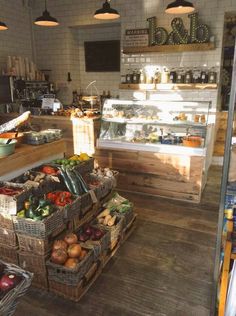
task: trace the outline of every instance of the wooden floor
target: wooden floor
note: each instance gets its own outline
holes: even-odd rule
[[[79,303],[70,302],[48,293],[33,289],[20,301],[15,316],[91,316],[109,315],[114,316],[132,316],[136,315],[151,316],[209,316],[211,303],[214,250],[215,245],[221,170],[217,167],[213,167],[210,172],[208,181],[201,204],[197,205],[164,199],[126,193],[124,195],[134,202],[138,215],[137,226],[134,232],[120,249],[93,286]]]

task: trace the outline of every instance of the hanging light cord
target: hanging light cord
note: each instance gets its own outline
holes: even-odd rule
[[[47,11],[47,0],[45,0],[45,11]]]

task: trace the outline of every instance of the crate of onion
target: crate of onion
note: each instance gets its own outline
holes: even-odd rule
[[[48,274],[48,279],[56,282],[68,285],[75,286],[80,282],[92,265],[95,259],[94,254],[93,248],[88,247],[79,241],[77,235],[73,233],[69,233],[65,235],[64,239],[56,240],[53,245],[51,254],[50,259],[46,262]]]

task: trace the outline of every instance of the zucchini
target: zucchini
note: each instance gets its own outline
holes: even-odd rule
[[[70,181],[74,191],[76,195],[82,195],[84,193],[82,188],[75,174],[68,168],[66,169],[66,173]]]
[[[60,167],[61,166],[56,167],[60,170],[60,173],[65,185],[66,185],[67,188],[70,193],[75,194],[71,183],[69,178],[68,178],[67,174],[62,166]]]
[[[73,173],[74,172],[76,176],[79,180],[82,186],[85,193],[87,193],[89,190],[87,185],[80,173],[75,169],[73,169]]]

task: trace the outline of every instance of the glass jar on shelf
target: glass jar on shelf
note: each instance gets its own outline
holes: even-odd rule
[[[161,73],[161,82],[162,84],[166,84],[170,81],[169,80],[170,73],[168,69],[164,67]]]
[[[146,82],[146,77],[145,73],[143,69],[140,69],[139,72],[140,73],[139,80],[140,85],[141,84],[145,84]]]
[[[192,73],[190,69],[187,69],[185,76],[185,83],[188,84],[192,83]]]
[[[185,82],[185,75],[183,67],[182,69],[181,67],[177,73],[177,77],[176,82],[177,84],[181,84]]]
[[[132,76],[131,71],[129,68],[128,71],[126,75],[126,83],[128,84],[132,83]]]
[[[217,73],[214,67],[212,67],[209,72],[208,77],[208,83],[214,84],[212,83],[217,83]]]
[[[195,83],[200,83],[201,72],[200,69],[199,69],[196,67],[194,67],[192,75],[192,82]]]
[[[157,84],[161,83],[161,73],[159,68],[157,68],[155,72],[154,79],[154,83]]]
[[[172,83],[176,83],[177,78],[177,74],[176,69],[171,69],[170,73],[169,82]]]
[[[203,69],[201,72],[200,79],[200,83],[204,84],[207,83],[208,83],[208,74],[206,70],[207,69]]]

